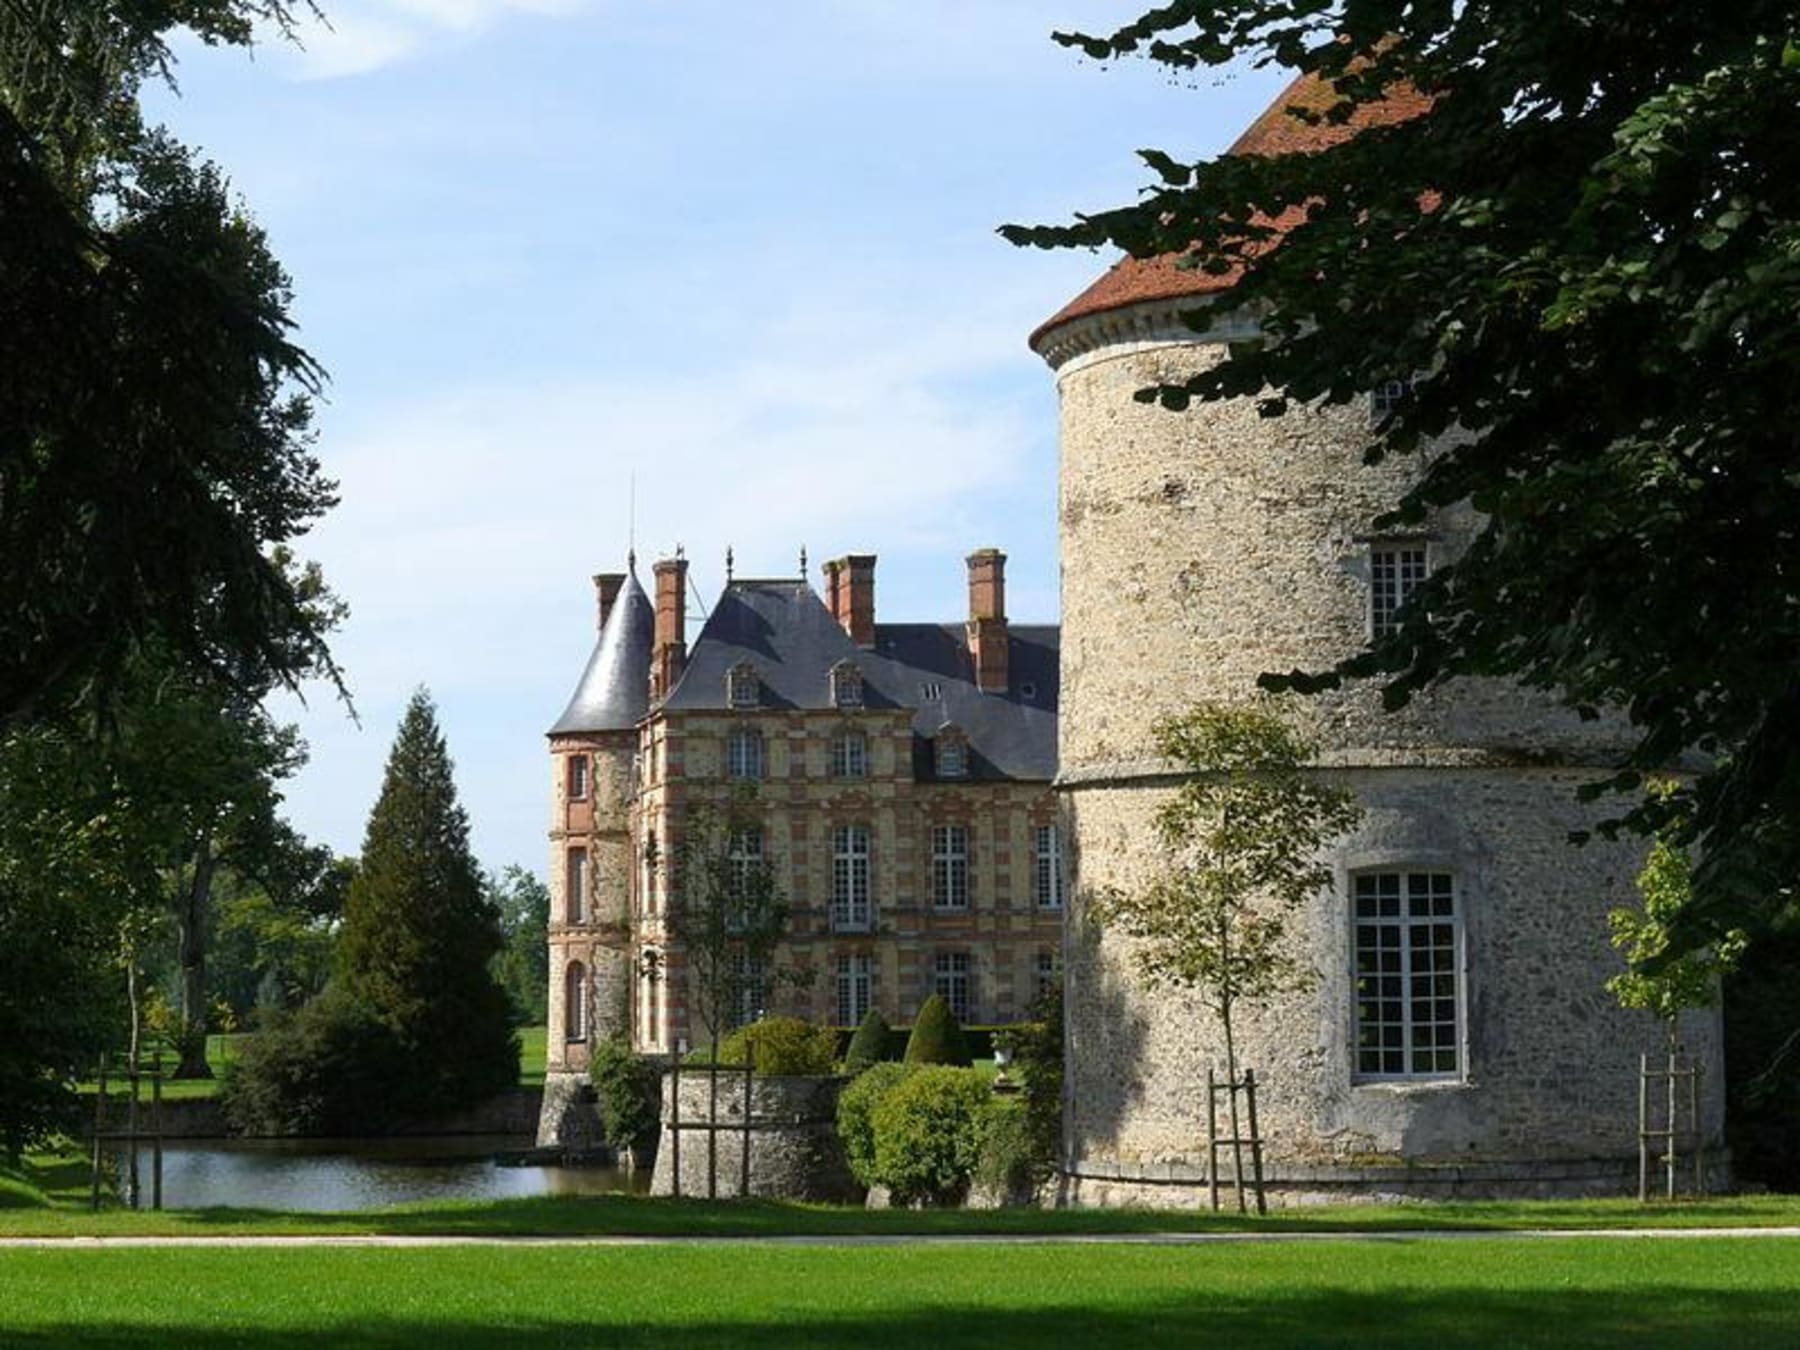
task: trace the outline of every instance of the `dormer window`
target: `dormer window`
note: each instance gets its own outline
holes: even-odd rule
[[[761,694],[761,681],[753,665],[748,662],[743,662],[731,668],[727,675],[727,696],[729,707],[738,710],[754,709],[759,705]]]
[[[833,705],[840,709],[860,709],[864,704],[863,678],[860,669],[850,661],[842,661],[833,667],[831,673],[831,693]]]
[[[963,778],[968,776],[968,753],[966,740],[960,730],[953,727],[946,727],[938,732],[934,740],[934,756],[937,778]]]

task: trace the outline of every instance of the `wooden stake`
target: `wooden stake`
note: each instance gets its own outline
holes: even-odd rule
[[[750,1198],[751,1109],[752,1105],[755,1053],[755,1038],[747,1038],[747,1056],[743,1084],[743,1124],[739,1199]]]
[[[162,1096],[162,1051],[160,1046],[155,1053],[152,1081],[152,1112],[153,1162],[152,1209],[159,1211],[163,1208],[163,1161]]]
[[[1640,1054],[1639,1115],[1639,1203],[1648,1203],[1649,1185],[1649,1082],[1648,1054]]]
[[[1669,1200],[1675,1200],[1677,1192],[1677,1062],[1674,1052],[1670,1051],[1668,1059],[1668,1071],[1666,1088],[1667,1104],[1667,1151],[1665,1156],[1666,1174],[1666,1193]]]
[[[1214,1071],[1210,1066],[1207,1071],[1207,1124],[1208,1158],[1207,1172],[1210,1207],[1215,1212],[1219,1210],[1219,1200],[1217,1170],[1218,1151],[1216,1097],[1217,1091]]]
[[[1246,1069],[1244,1077],[1247,1098],[1249,1133],[1257,1211],[1259,1215],[1266,1215],[1267,1211],[1262,1162],[1262,1146],[1258,1124],[1256,1097],[1256,1082],[1253,1069]]]
[[[677,1198],[682,1197],[681,1146],[681,1057],[678,1049],[671,1062],[671,1107],[670,1134],[672,1183],[672,1195]]]
[[[108,1086],[108,1053],[102,1050],[99,1060],[98,1090],[95,1103],[92,1148],[91,1209],[98,1211],[100,1204],[101,1178],[103,1158],[102,1143],[106,1097]]]

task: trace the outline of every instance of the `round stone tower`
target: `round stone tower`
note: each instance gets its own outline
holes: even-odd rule
[[[630,982],[632,846],[628,830],[638,724],[647,710],[653,627],[651,606],[634,573],[596,575],[599,637],[572,698],[548,734],[551,764],[549,979],[546,1081],[538,1144],[587,1151],[598,1150],[597,1121],[586,1087],[591,1047],[597,1039],[627,1030]]]
[[[1031,344],[1055,371],[1061,411],[1062,670],[1059,775],[1074,872],[1065,943],[1068,1068],[1064,1144],[1068,1199],[1077,1203],[1192,1203],[1205,1187],[1206,1067],[1224,1065],[1215,1027],[1198,998],[1141,987],[1126,940],[1087,921],[1087,900],[1098,887],[1139,887],[1161,863],[1150,821],[1174,782],[1149,747],[1152,721],[1197,702],[1250,699],[1260,672],[1324,668],[1361,647],[1420,576],[1464,549],[1477,523],[1467,512],[1446,512],[1413,535],[1380,536],[1372,525],[1402,494],[1414,466],[1403,456],[1371,469],[1360,462],[1372,407],[1306,408],[1264,420],[1249,399],[1172,412],[1133,401],[1133,392],[1227,359],[1226,343],[1253,330],[1230,306],[1231,278],[1127,259],[1038,330]],[[1320,772],[1354,790],[1366,811],[1360,827],[1331,851],[1336,884],[1300,917],[1298,941],[1317,978],[1308,990],[1239,1010],[1240,1063],[1255,1068],[1275,1196],[1616,1192],[1636,1179],[1638,1052],[1661,1049],[1660,1026],[1616,1006],[1603,981],[1620,967],[1608,944],[1607,911],[1634,902],[1641,844],[1566,841],[1602,814],[1577,802],[1574,789],[1617,761],[1626,740],[1617,722],[1585,722],[1508,684],[1467,682],[1419,699],[1401,714],[1383,715],[1369,688],[1295,702],[1322,748]],[[1278,154],[1340,129],[1304,126],[1281,110],[1318,92],[1297,86],[1257,122],[1232,152]],[[1684,1019],[1687,1043],[1717,1069],[1718,1019],[1702,1012]],[[1709,1145],[1723,1130],[1722,1091],[1714,1071],[1700,1105]],[[1213,327],[1197,334],[1181,317],[1203,308]]]

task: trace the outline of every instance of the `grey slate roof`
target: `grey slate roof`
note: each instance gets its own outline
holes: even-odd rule
[[[648,686],[654,631],[654,614],[649,601],[633,571],[620,589],[570,703],[548,735],[632,729],[648,711]]]
[[[948,722],[968,738],[971,779],[1051,780],[1056,771],[1059,628],[1054,625],[1011,625],[1008,691],[983,693],[976,687],[963,624],[876,624],[876,647],[860,650],[832,617],[819,595],[801,580],[741,580],[730,583],[691,648],[684,675],[663,705],[670,711],[727,710],[726,674],[747,659],[760,678],[762,709],[831,710],[831,670],[839,661],[852,661],[863,674],[865,707],[912,709],[917,777],[931,777],[930,738]]]

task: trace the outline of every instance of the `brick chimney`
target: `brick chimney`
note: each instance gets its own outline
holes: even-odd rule
[[[597,608],[597,629],[603,630],[614,603],[623,585],[625,574],[619,573],[603,573],[594,575],[592,579],[595,587]]]
[[[874,594],[874,574],[877,555],[849,555],[843,558],[826,562],[824,568],[827,584],[827,604],[831,614],[858,647],[873,648],[875,643]]]
[[[1005,554],[996,548],[979,549],[967,557],[969,594],[968,645],[978,688],[984,692],[1005,692],[1009,685],[1008,653],[1009,645],[1008,626],[1005,611]]]
[[[654,564],[655,600],[654,643],[652,655],[651,686],[652,699],[660,700],[670,693],[684,670],[687,651],[685,637],[685,608],[687,561],[678,548],[675,558],[659,560]]]

